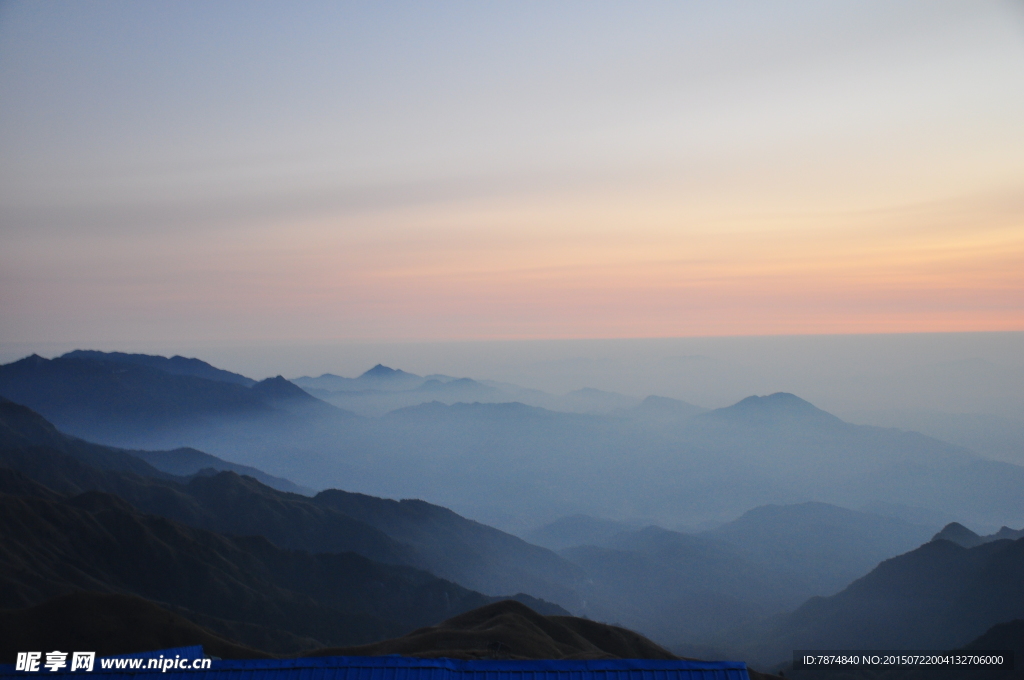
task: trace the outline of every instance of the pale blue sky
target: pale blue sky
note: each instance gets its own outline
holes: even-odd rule
[[[0,284],[1,341],[438,339],[1020,329],[1024,251],[1024,13],[1020,2],[306,3],[96,2],[0,3]],[[763,320],[736,300],[765,289],[779,313]],[[750,278],[757,252],[778,265],[767,282]],[[908,209],[913,236],[895,236],[894,216]],[[841,255],[857,249],[886,255],[852,262]],[[927,259],[936,252],[971,252],[970,259]],[[961,301],[944,317],[932,308],[953,297]],[[601,285],[609,281],[636,294],[617,297]],[[826,302],[806,297],[810,289],[832,291]],[[660,300],[647,310],[636,299]]]

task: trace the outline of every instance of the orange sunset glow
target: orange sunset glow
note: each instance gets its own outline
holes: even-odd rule
[[[929,4],[790,10],[658,6],[643,13],[609,9],[478,8],[453,25],[426,14],[415,23],[367,8],[321,9],[294,16],[296,35],[276,33],[274,13],[257,12],[229,39],[266,46],[255,62],[280,58],[276,72],[222,60],[222,43],[191,31],[199,23],[222,19],[213,8],[178,9],[168,34],[152,34],[167,53],[141,41],[104,50],[105,32],[153,26],[144,6],[103,22],[103,10],[78,17],[90,25],[49,57],[41,32],[68,30],[74,19],[30,4],[9,7],[0,26],[4,124],[2,295],[5,341],[96,339],[295,340],[448,340],[1024,330],[1024,72],[1024,17],[1008,3],[971,6]],[[39,107],[73,103],[82,115],[63,121]],[[166,62],[192,79],[190,88],[160,69]],[[44,77],[50,59],[65,64],[65,72]],[[303,62],[289,55],[302,42]]]

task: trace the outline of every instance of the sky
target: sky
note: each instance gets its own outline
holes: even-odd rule
[[[142,344],[404,342],[1024,331],[1024,2],[978,0],[970,2],[436,2],[26,2],[0,1],[0,343],[20,348],[50,343],[125,349]]]

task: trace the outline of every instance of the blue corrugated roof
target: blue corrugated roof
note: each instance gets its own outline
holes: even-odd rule
[[[750,680],[743,662],[709,662],[630,659],[626,660],[480,660],[430,659],[395,656],[379,657],[318,657],[265,660],[214,660],[209,670],[101,670],[98,661],[93,672],[45,671],[34,673],[15,672],[13,664],[0,667],[0,677],[40,675],[84,675],[91,680],[123,680],[127,674],[139,680],[276,680]]]

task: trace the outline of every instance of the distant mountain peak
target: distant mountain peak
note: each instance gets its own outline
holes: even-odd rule
[[[946,540],[966,548],[974,547],[984,542],[981,536],[961,524],[957,522],[951,522],[933,537],[931,541],[942,540]]]
[[[271,378],[268,378],[253,385],[250,389],[264,397],[272,400],[293,399],[299,399],[311,401],[315,401],[315,397],[313,397],[303,389],[279,375]]]
[[[702,408],[681,400],[662,396],[649,395],[633,410],[634,414],[672,419],[687,418],[700,413],[706,412],[707,409]]]
[[[646,407],[669,407],[681,404],[685,404],[686,402],[672,398],[654,395],[649,395],[642,401],[642,405]]]
[[[50,362],[51,361],[34,353],[8,365],[31,366],[36,366]]]
[[[377,365],[363,373],[360,378],[390,379],[395,378],[412,378],[419,377],[399,369],[393,369],[382,364],[378,363]]]
[[[714,410],[704,415],[709,417],[763,424],[766,423],[797,420],[811,422],[835,424],[844,422],[837,417],[819,408],[792,393],[778,392],[764,396],[752,396],[745,398],[731,406]]]
[[[1014,530],[1006,526],[1001,527],[998,532],[988,535],[980,535],[956,522],[951,522],[932,538],[932,541],[939,540],[947,540],[967,548],[971,548],[983,544],[1001,540],[1017,540],[1024,537],[1024,529]]]
[[[735,407],[752,408],[798,408],[819,410],[813,404],[791,393],[783,392],[777,392],[772,394],[764,396],[759,396],[753,395],[742,400],[733,406]]]

